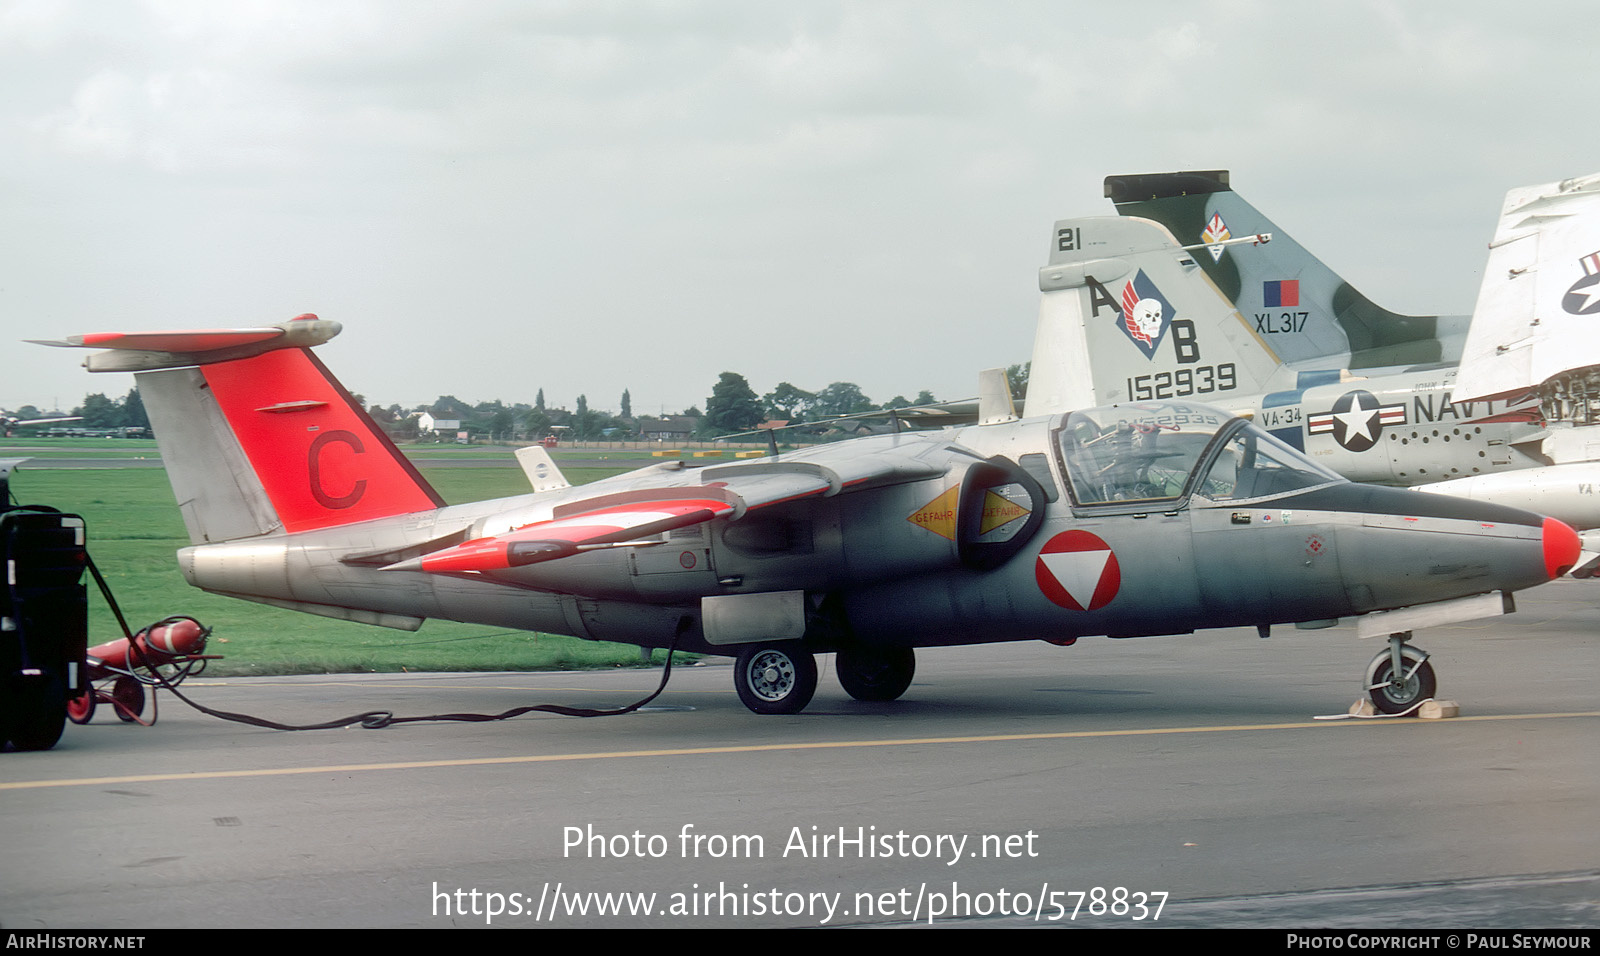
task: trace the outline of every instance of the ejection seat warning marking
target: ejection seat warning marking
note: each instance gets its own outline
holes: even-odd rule
[[[956,539],[956,511],[959,498],[959,485],[955,485],[924,505],[906,519],[918,526],[953,541]]]
[[[1108,604],[1116,595],[1120,587],[1120,567],[1113,551],[1102,539],[1087,531],[1070,530],[1053,536],[1041,549],[1036,562],[1036,579],[1041,592],[1054,603],[1071,610],[1096,610]]]

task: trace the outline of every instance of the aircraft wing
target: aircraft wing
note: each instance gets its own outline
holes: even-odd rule
[[[419,570],[435,573],[496,571],[565,557],[587,550],[638,541],[731,513],[736,505],[724,497],[696,497],[689,488],[681,497],[602,506],[544,522],[539,522],[491,537],[481,538],[392,565],[391,570]]]
[[[1600,173],[1587,177],[1509,190],[1490,251],[1454,391],[1455,400],[1471,400],[1527,391],[1566,371],[1600,364],[1600,337],[1594,330],[1600,318]]]
[[[810,497],[826,497],[867,488],[940,476],[949,469],[948,457],[926,462],[899,447],[908,444],[920,452],[943,443],[902,441],[885,436],[882,447],[869,452],[840,453],[834,445],[805,452],[804,459],[768,459],[661,475],[664,487],[639,487],[640,472],[613,480],[634,486],[626,490],[579,499],[556,506],[550,520],[535,522],[388,565],[385,570],[414,570],[432,573],[491,572],[559,559],[599,548],[654,543],[650,539],[676,529],[725,517],[736,520],[752,510]],[[584,489],[606,490],[607,482],[599,482]],[[698,484],[668,484],[674,480]]]
[[[32,419],[2,419],[7,427],[63,423],[83,420],[81,416],[56,416],[51,417]]]

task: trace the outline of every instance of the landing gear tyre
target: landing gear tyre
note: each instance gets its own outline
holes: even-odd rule
[[[66,722],[66,704],[65,687],[60,679],[29,681],[16,688],[15,697],[3,704],[10,712],[4,731],[15,749],[20,751],[49,750],[59,741]]]
[[[115,705],[114,710],[119,720],[130,723],[137,723],[144,709],[146,696],[143,685],[133,677],[120,677],[113,683],[112,696]]]
[[[1403,681],[1393,681],[1393,662],[1386,651],[1368,682],[1371,687],[1369,694],[1376,708],[1383,713],[1400,714],[1412,708],[1419,702],[1434,697],[1437,688],[1436,679],[1431,663],[1424,661],[1412,671],[1411,676]],[[1408,653],[1405,660],[1405,670],[1411,670],[1416,663]]]
[[[67,703],[67,716],[74,724],[85,725],[91,721],[95,712],[97,702],[96,693],[93,687],[88,687],[82,695],[69,699]]]
[[[912,648],[854,648],[839,650],[835,663],[839,682],[850,696],[861,701],[883,702],[897,700],[909,688],[915,673],[915,654]]]
[[[813,655],[795,643],[748,646],[739,652],[735,669],[735,681],[738,695],[747,708],[758,714],[793,714],[802,711],[813,697],[817,684],[817,669]]]

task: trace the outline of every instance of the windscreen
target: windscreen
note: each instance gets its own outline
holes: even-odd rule
[[[1343,480],[1339,475],[1320,466],[1252,424],[1248,424],[1226,438],[1203,479],[1194,488],[1195,494],[1217,502],[1261,498]]]

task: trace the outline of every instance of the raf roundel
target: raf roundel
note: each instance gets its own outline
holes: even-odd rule
[[[1036,579],[1041,592],[1055,604],[1071,610],[1094,611],[1108,604],[1117,594],[1121,583],[1119,563],[1109,545],[1096,535],[1083,530],[1069,530],[1054,536],[1042,547],[1036,561]]]

